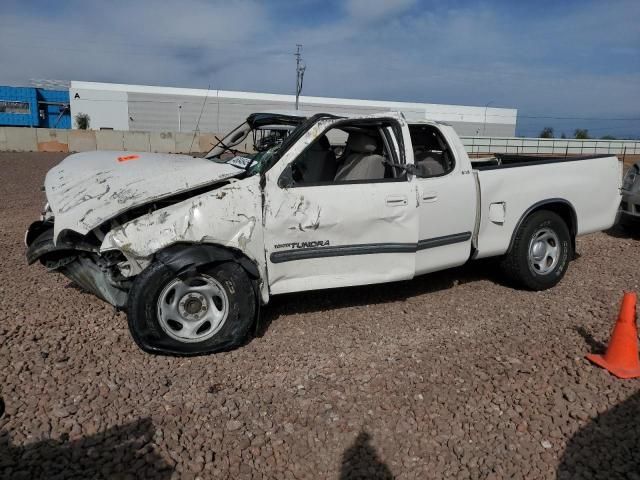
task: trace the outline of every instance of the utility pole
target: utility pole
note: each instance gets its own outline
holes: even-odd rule
[[[296,45],[297,49],[295,54],[296,60],[296,90],[295,109],[298,110],[299,108],[299,97],[302,90],[304,75],[306,69],[306,65],[302,58],[301,51],[302,45],[300,44]]]
[[[483,136],[485,136],[486,129],[487,113],[488,106],[494,102],[494,100],[492,100],[488,102],[487,103],[485,106],[484,113],[483,132]]]

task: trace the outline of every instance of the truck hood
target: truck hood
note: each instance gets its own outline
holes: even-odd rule
[[[192,156],[138,152],[98,151],[73,154],[49,171],[45,180],[45,188],[48,202],[54,216],[54,240],[66,228],[84,235],[104,222],[136,207],[161,199],[217,183],[240,174],[243,170],[230,165]]]

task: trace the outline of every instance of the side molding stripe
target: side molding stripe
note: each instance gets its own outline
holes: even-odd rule
[[[471,232],[461,233],[428,239],[420,240],[417,244],[409,243],[388,243],[348,245],[305,248],[271,253],[269,258],[272,263],[282,263],[292,261],[308,259],[360,255],[394,253],[415,253],[416,251],[468,241],[471,237]]]
[[[421,240],[418,242],[416,250],[420,250],[438,247],[467,241],[471,238],[471,232],[464,232],[462,233],[455,234],[429,239]]]

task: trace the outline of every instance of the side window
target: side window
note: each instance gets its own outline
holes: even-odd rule
[[[414,160],[415,165],[419,173],[422,178],[436,177],[445,175],[451,172],[455,166],[455,161],[451,151],[446,141],[438,129],[430,125],[418,125],[409,125],[411,140],[413,146]]]
[[[390,166],[389,163],[398,162],[395,152],[389,142],[389,133],[385,132],[389,125],[378,122],[374,124],[370,122],[345,122],[324,132],[291,163],[291,174],[294,182],[293,186],[299,186],[323,184],[357,183],[395,181],[404,178],[404,172]]]

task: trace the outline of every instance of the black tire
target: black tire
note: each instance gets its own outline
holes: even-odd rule
[[[630,219],[625,216],[621,216],[621,217],[616,225],[614,225],[614,229],[616,226],[619,230],[628,234],[632,234],[640,232],[640,220],[635,219]]]
[[[625,234],[631,233],[632,229],[633,230],[631,225],[626,221],[621,219],[618,223],[613,226],[613,229]]]
[[[573,251],[571,234],[567,225],[561,217],[552,211],[541,210],[533,213],[526,218],[517,231],[511,248],[501,263],[501,267],[508,278],[518,285],[534,291],[546,290],[554,286],[564,277],[570,261],[573,257]],[[541,275],[529,262],[529,246],[535,234],[543,229],[553,231],[559,240],[559,252],[556,265],[549,271]]]
[[[165,286],[177,278],[175,272],[157,260],[137,276],[129,293],[127,312],[129,329],[134,340],[141,349],[149,353],[191,356],[229,350],[240,346],[245,340],[248,332],[255,319],[257,302],[254,286],[243,268],[235,262],[225,262],[201,268],[198,272],[213,278],[223,287],[228,299],[228,313],[224,322],[215,335],[202,341],[189,343],[177,340],[168,335],[163,329],[158,318],[158,299]]]

